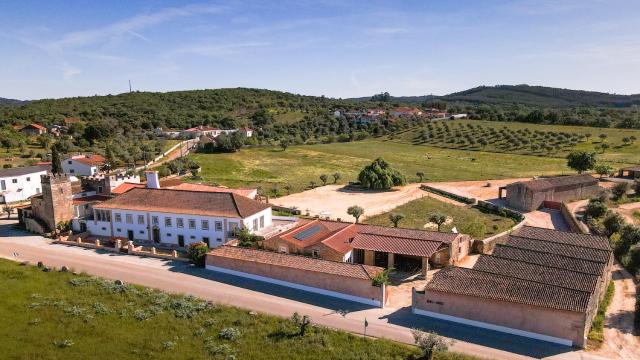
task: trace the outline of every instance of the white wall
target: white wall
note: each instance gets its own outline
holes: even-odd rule
[[[9,203],[26,200],[31,196],[41,193],[42,189],[41,180],[41,175],[45,175],[47,171],[40,171],[32,173],[18,176],[4,177],[0,177],[0,202]]]
[[[98,170],[97,166],[93,165],[93,166],[82,163],[70,158],[61,161],[63,170],[65,173],[74,175],[79,176],[90,176],[96,174]]]
[[[253,215],[248,217],[243,220],[244,226],[251,231],[256,231],[261,229],[272,225],[272,211],[270,207],[266,209],[261,211]],[[254,220],[258,219],[258,227],[254,227]],[[264,224],[262,227],[260,219],[262,217],[264,217]]]

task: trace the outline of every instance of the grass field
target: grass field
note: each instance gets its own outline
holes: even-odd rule
[[[389,213],[398,213],[402,214],[406,217],[399,222],[399,227],[419,229],[424,229],[424,225],[429,222],[428,218],[432,213],[437,212],[441,213],[453,219],[451,223],[442,226],[441,231],[449,232],[455,226],[460,232],[471,233],[463,230],[470,224],[476,222],[484,224],[485,231],[482,233],[473,234],[475,238],[484,238],[506,230],[514,226],[515,224],[514,220],[485,212],[473,207],[452,205],[430,197],[423,197],[400,206],[389,212],[368,218],[363,222],[371,224],[387,226],[394,226],[389,219]]]
[[[230,186],[254,186],[259,185],[268,190],[276,183],[281,187],[287,183],[292,184],[294,192],[301,191],[308,187],[310,180],[320,184],[319,175],[326,174],[341,173],[343,182],[355,180],[361,168],[378,157],[382,157],[407,176],[408,180],[412,182],[418,181],[415,173],[422,170],[426,175],[425,181],[475,180],[559,174],[572,172],[566,167],[566,159],[474,151],[467,151],[426,146],[419,146],[392,141],[374,140],[356,142],[293,146],[284,151],[279,148],[271,147],[246,148],[236,153],[226,154],[190,154],[202,167],[201,176],[205,182],[212,182]]]
[[[4,289],[0,301],[0,349],[3,349],[2,358],[19,359],[139,359],[143,358],[166,359],[370,359],[413,359],[418,354],[415,348],[384,340],[371,340],[321,327],[312,327],[304,337],[298,336],[296,327],[290,320],[259,314],[253,314],[241,309],[210,304],[187,296],[172,295],[151,289],[126,285],[117,285],[111,281],[59,272],[44,272],[35,267],[25,266],[6,260],[0,260],[0,288]],[[439,353],[437,359],[473,359],[456,353]]]
[[[438,145],[442,147],[500,152],[506,151],[511,153],[534,154],[541,156],[550,156],[564,158],[569,151],[576,150],[596,151],[602,161],[618,164],[640,164],[640,139],[625,145],[622,138],[633,136],[638,139],[640,138],[640,130],[605,128],[598,128],[574,126],[552,125],[543,125],[512,122],[503,122],[472,120],[456,120],[447,122],[453,131],[451,133],[455,141],[461,140],[454,135],[462,124],[459,133],[464,136],[471,135],[478,135],[478,126],[484,130],[493,128],[498,130],[505,129],[512,132],[528,129],[532,135],[535,131],[557,133],[561,132],[577,136],[589,134],[591,135],[583,141],[579,141],[573,146],[563,147],[557,151],[547,152],[541,149],[534,151],[526,143],[519,149],[510,148],[506,150],[496,146],[506,143],[498,144],[492,143],[490,138],[484,137],[489,140],[489,144],[483,147],[478,143],[474,145],[463,143],[447,142],[446,139],[428,141],[430,146]],[[394,136],[394,141],[409,143],[423,143],[418,138],[426,126],[408,130]],[[604,142],[610,146],[603,154],[598,146]],[[476,125],[476,129],[469,131],[468,124]],[[598,135],[605,134],[608,135],[603,142]],[[537,143],[544,145],[544,141]]]

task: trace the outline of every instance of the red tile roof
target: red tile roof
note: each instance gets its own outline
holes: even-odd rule
[[[251,195],[256,193],[256,189],[237,189],[201,184],[186,183],[182,183],[176,186],[172,186],[169,188],[176,190],[187,190],[191,191],[212,192],[225,192],[234,193],[243,196],[247,197],[251,197]]]
[[[76,198],[72,200],[73,204],[75,205],[79,205],[94,202],[100,202],[105,201],[111,199],[111,197],[110,196],[98,195],[91,195],[93,196],[88,196],[80,198]]]
[[[215,265],[215,260],[211,259],[213,257],[222,257],[283,267],[314,272],[330,274],[359,279],[370,280],[385,269],[373,266],[324,260],[309,257],[245,248],[224,245],[211,250],[208,254],[207,259],[207,263]]]
[[[22,128],[23,129],[33,128],[35,129],[42,130],[46,130],[46,127],[43,126],[38,124],[33,123],[28,125],[27,125]]]
[[[586,312],[588,307],[591,294],[587,291],[583,291],[521,279],[471,269],[455,267],[439,270],[425,287],[425,293],[432,291],[437,291],[503,301],[512,302],[547,308],[579,312]]]
[[[100,165],[105,164],[106,160],[103,156],[95,154],[93,155],[84,155],[80,156],[72,157],[72,160],[91,166]]]
[[[352,248],[367,250],[414,256],[429,257],[439,250],[444,243],[437,241],[430,241],[414,239],[394,237],[370,234],[358,234],[351,243]]]
[[[611,251],[610,245],[608,239],[603,236],[561,231],[535,227],[529,226],[524,226],[513,235],[527,238],[571,245],[597,249],[608,251]]]
[[[134,188],[129,191],[96,206],[97,209],[122,209],[142,211],[154,211],[159,212],[237,218],[245,218],[266,209],[271,208],[269,204],[262,203],[236,194],[230,193],[198,192],[194,191],[163,189]]]

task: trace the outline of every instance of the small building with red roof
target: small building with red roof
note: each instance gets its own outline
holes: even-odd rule
[[[25,134],[30,135],[39,135],[47,133],[47,128],[41,125],[34,123],[21,127],[20,131]]]

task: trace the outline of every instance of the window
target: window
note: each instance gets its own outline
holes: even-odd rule
[[[103,192],[103,188],[104,187],[100,186],[98,188],[98,193],[102,193]]]
[[[207,220],[202,220],[201,224],[202,230],[209,230],[209,221]]]
[[[203,242],[208,246],[206,247],[210,247],[210,242],[209,237],[204,237],[202,238],[202,242]]]
[[[41,193],[41,189],[40,188],[36,188],[36,193],[40,194]]]
[[[144,230],[140,230],[139,232],[140,234],[144,234]]]
[[[69,173],[70,172],[71,173],[75,173],[75,170],[74,169],[70,169]]]
[[[216,221],[215,224],[215,231],[222,231],[222,222],[220,221]]]
[[[264,228],[264,216],[261,216],[260,219],[260,228]]]
[[[6,184],[5,180],[1,180],[0,183],[0,190],[6,190]]]
[[[180,247],[184,247],[184,235],[178,235],[178,246]]]
[[[317,258],[319,257],[319,253],[318,250],[312,250],[312,257]]]
[[[166,233],[167,238],[168,237],[171,237],[173,235],[170,233]]]
[[[12,179],[12,183],[14,183],[14,184],[18,182],[17,179]]]
[[[102,231],[106,231],[106,227],[102,227],[102,229],[101,227]]]
[[[178,218],[177,217],[176,222],[178,228],[183,228],[184,226],[184,220],[182,218]]]
[[[159,224],[159,220],[157,216],[152,216],[152,223],[153,225],[157,225]]]
[[[132,214],[126,214],[125,217],[126,223],[129,224],[133,224],[133,219]]]
[[[116,230],[117,232],[121,232],[122,231],[121,228],[117,228]]]
[[[288,253],[288,248],[285,246],[280,246],[279,248],[279,252],[284,253]]]
[[[172,219],[169,217],[165,217],[165,227],[172,227]]]
[[[145,215],[139,215],[137,216],[138,222],[138,224],[143,224],[145,223],[144,216]]]
[[[189,219],[188,222],[189,229],[195,229],[196,227],[196,221],[193,219]]]
[[[68,163],[69,164],[71,165],[72,164],[72,160],[69,160]]]
[[[118,223],[122,222],[121,214],[120,213],[116,213],[115,216],[114,220],[116,220],[114,221]]]
[[[196,236],[192,235],[191,234],[190,239],[195,239],[195,237]]]
[[[256,230],[258,229],[258,220],[257,218],[253,220],[253,229]]]
[[[217,238],[216,241],[218,242],[222,242],[222,238]]]
[[[30,177],[28,177],[27,176],[26,181],[30,181]]]

